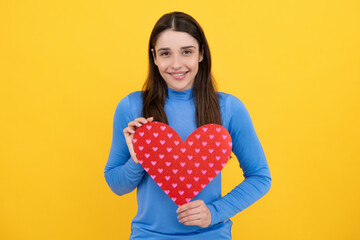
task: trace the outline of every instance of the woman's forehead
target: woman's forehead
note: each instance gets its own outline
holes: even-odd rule
[[[156,42],[155,47],[157,49],[163,48],[170,49],[180,49],[187,46],[192,46],[196,48],[198,48],[198,43],[196,39],[189,34],[185,32],[173,31],[175,30],[168,29],[170,30],[166,30],[160,34]]]

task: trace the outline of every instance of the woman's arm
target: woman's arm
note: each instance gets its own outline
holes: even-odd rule
[[[116,109],[113,122],[113,134],[112,143],[107,163],[105,167],[104,173],[106,181],[110,188],[114,193],[118,195],[122,195],[130,192],[134,190],[137,186],[145,173],[145,171],[141,165],[137,163],[131,158],[127,144],[124,135],[124,129],[128,127],[129,122],[133,121],[134,117],[132,115],[129,97],[129,95],[122,99],[119,103]]]
[[[271,177],[267,161],[263,149],[255,131],[252,121],[248,112],[243,103],[235,97],[230,95],[228,101],[226,112],[226,117],[228,121],[228,130],[232,138],[233,146],[232,150],[236,156],[244,173],[245,179],[229,193],[217,201],[207,204],[212,216],[211,224],[216,224],[232,217],[239,212],[251,205],[263,196],[269,191],[271,184]]]

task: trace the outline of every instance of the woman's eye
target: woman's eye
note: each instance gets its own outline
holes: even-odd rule
[[[184,53],[185,54],[191,54],[193,52],[189,50],[185,50]]]
[[[169,52],[162,52],[161,51],[160,56],[168,56],[169,54]]]

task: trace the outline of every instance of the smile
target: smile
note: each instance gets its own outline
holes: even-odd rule
[[[186,72],[182,73],[174,74],[171,75],[175,76],[181,76],[185,74]]]
[[[178,80],[184,79],[186,75],[188,72],[183,72],[181,73],[169,73],[172,77]]]

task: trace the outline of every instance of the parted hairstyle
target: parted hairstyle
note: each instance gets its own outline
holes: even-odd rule
[[[196,123],[197,127],[207,124],[213,123],[222,125],[218,94],[217,93],[214,79],[211,72],[211,59],[210,50],[204,33],[201,27],[195,19],[189,15],[181,12],[172,12],[164,15],[157,21],[153,29],[150,37],[148,49],[149,65],[149,70],[147,78],[143,86],[143,97],[142,116],[146,118],[153,116],[155,121],[169,124],[164,108],[167,94],[167,85],[161,76],[157,66],[155,64],[151,49],[155,49],[155,45],[159,35],[164,31],[169,29],[181,32],[186,32],[196,39],[199,45],[199,53],[203,55],[203,60],[199,64],[198,72],[195,77],[193,88],[193,94],[196,111]]]

